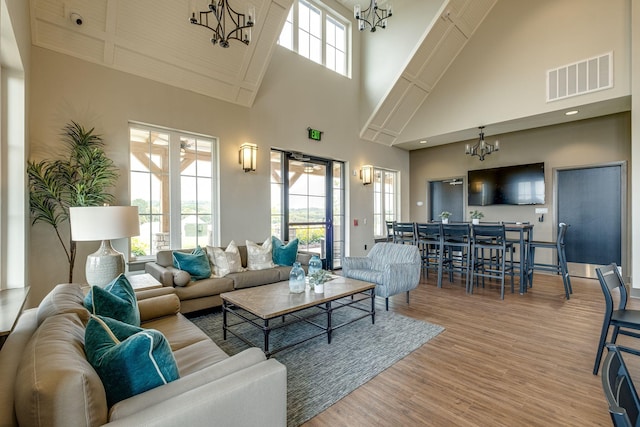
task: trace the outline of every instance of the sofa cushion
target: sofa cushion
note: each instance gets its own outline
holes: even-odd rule
[[[156,330],[139,328],[117,320],[101,316],[92,316],[87,325],[85,336],[85,350],[87,358],[102,380],[106,392],[107,404],[111,406],[120,401],[135,395],[170,382],[179,378],[178,368],[169,344],[163,334]]]
[[[105,424],[107,420],[107,405],[104,387],[98,375],[86,359],[83,346],[85,329],[84,324],[76,313],[67,313],[46,318],[30,339],[22,355],[23,359],[19,365],[15,387],[15,403],[16,415],[20,425],[31,426],[92,426]]]
[[[270,237],[265,240],[263,244],[259,245],[254,242],[247,240],[246,243],[248,260],[247,261],[247,266],[248,270],[261,270],[273,268],[276,265],[273,263],[272,252],[272,243]]]
[[[216,277],[223,277],[232,272],[240,272],[244,271],[239,250],[234,240],[232,240],[224,251],[223,249],[217,247],[207,246],[206,251],[210,262],[213,267],[213,275]]]
[[[268,269],[255,271],[247,271],[240,273],[231,273],[225,277],[233,280],[234,289],[238,289],[256,286],[278,282],[281,280],[279,268],[272,268]],[[281,267],[285,269],[289,267]]]
[[[285,244],[278,238],[272,235],[272,253],[273,261],[276,265],[285,266],[292,266],[297,259],[298,245],[299,239],[297,238]]]
[[[103,288],[96,286],[92,287],[84,300],[84,305],[92,314],[106,316],[136,326],[140,326],[140,318],[135,293],[130,283],[124,274],[120,274],[119,276]]]
[[[158,330],[166,337],[170,344],[172,351],[174,352],[199,342],[205,341],[212,342],[209,337],[182,314],[177,314],[173,316],[168,316],[152,320],[143,324],[143,328]]]
[[[181,301],[210,296],[217,295],[223,292],[233,291],[234,287],[233,280],[228,276],[221,278],[209,278],[190,282],[187,286],[174,288],[175,293]],[[246,274],[244,273],[234,273],[237,274]]]
[[[173,251],[173,266],[178,269],[186,271],[192,276],[192,280],[198,280],[210,277],[211,275],[211,270],[208,258],[204,250],[199,246],[189,254],[178,251]]]
[[[90,314],[83,302],[85,296],[79,284],[58,284],[42,301],[37,309],[37,322],[39,326],[47,318],[58,314],[67,313],[76,313],[85,324],[88,321]]]

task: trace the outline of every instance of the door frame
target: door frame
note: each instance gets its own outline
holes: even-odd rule
[[[430,218],[432,209],[431,188],[431,183],[436,182],[446,182],[461,181],[462,183],[463,194],[462,195],[462,214],[463,220],[465,216],[465,212],[467,208],[467,175],[463,176],[451,176],[444,178],[428,178],[426,181],[426,198],[425,196],[426,204],[426,216],[427,220],[434,221],[439,221],[441,218]]]
[[[620,205],[621,219],[621,251],[622,273],[625,280],[630,280],[629,270],[631,265],[629,257],[629,244],[628,233],[624,231],[629,230],[628,217],[628,182],[627,161],[615,161],[611,162],[582,165],[576,165],[553,168],[553,196],[552,194],[553,206],[552,225],[554,230],[553,233],[554,238],[557,238],[557,231],[559,222],[558,215],[558,187],[559,173],[562,171],[619,166],[620,170],[621,207]],[[592,278],[596,279],[597,275],[595,269],[599,265],[591,264],[568,263],[568,267],[570,274],[580,277]]]

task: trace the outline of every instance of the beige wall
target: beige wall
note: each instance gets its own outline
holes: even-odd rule
[[[428,97],[401,135],[401,141],[416,140],[486,125],[488,135],[492,135],[491,124],[527,117],[600,101],[614,99],[630,95],[631,64],[630,59],[631,39],[630,0],[562,0],[510,0],[498,1],[476,32]],[[551,69],[613,51],[614,88],[552,102],[546,103],[546,71]]]
[[[371,186],[363,187],[352,172],[365,164],[408,172],[410,155],[402,150],[358,140],[357,106],[359,80],[342,77],[283,48],[277,47],[254,105],[251,109],[232,105],[190,92],[106,68],[34,46],[32,53],[33,69],[31,103],[31,158],[37,159],[58,154],[59,148],[59,132],[63,125],[73,119],[103,135],[107,153],[122,170],[116,193],[118,203],[128,203],[128,120],[212,135],[220,139],[220,198],[221,242],[265,239],[270,235],[269,148],[277,147],[345,161],[348,169],[347,220],[371,218],[373,205]],[[66,261],[52,230],[42,225],[32,227],[30,266],[32,292],[31,305],[36,304],[55,284],[67,280]],[[372,220],[367,226],[347,227],[350,254],[364,254],[364,246],[373,244]],[[256,143],[259,147],[258,170],[254,173],[244,173],[238,164],[238,148],[244,142]],[[98,243],[79,243],[74,280],[83,282],[86,254],[96,250]],[[323,131],[322,142],[308,141],[306,129],[310,126]],[[405,210],[408,214],[408,174],[403,174],[402,187]],[[126,242],[118,241],[114,245],[122,250]]]
[[[534,235],[537,240],[552,240],[557,226],[554,217],[555,208],[554,201],[554,169],[603,164],[614,162],[629,162],[631,155],[631,113],[622,113],[603,117],[500,135],[487,139],[492,143],[497,137],[500,141],[501,150],[487,156],[483,162],[465,154],[465,143],[475,141],[465,141],[453,144],[412,151],[410,164],[411,178],[411,219],[417,221],[428,221],[428,181],[464,176],[465,182],[468,170],[489,168],[528,163],[545,162],[546,206],[485,206],[480,209],[485,215],[484,220],[529,221],[534,224]],[[548,211],[543,222],[538,222],[539,215],[535,214],[535,207],[547,207]],[[626,269],[629,265],[631,242],[627,242],[626,252],[628,257],[622,261]],[[625,240],[631,225],[629,220],[629,224],[623,224],[623,236]],[[424,206],[418,207],[416,201],[425,201]],[[468,216],[469,209],[465,200],[465,212]],[[630,199],[630,190],[626,196]]]

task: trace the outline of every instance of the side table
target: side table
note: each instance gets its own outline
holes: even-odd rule
[[[3,290],[0,291],[0,349],[9,335],[22,312],[22,309],[29,293],[29,287],[23,288],[15,288]]]
[[[154,278],[151,274],[147,273],[140,274],[130,274],[126,276],[135,291],[139,291],[151,289],[162,288],[162,284]]]

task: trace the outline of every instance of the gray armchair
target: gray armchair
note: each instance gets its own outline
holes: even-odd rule
[[[385,298],[385,306],[388,311],[388,298],[393,295],[407,291],[407,305],[409,301],[409,291],[416,288],[420,281],[421,265],[421,257],[417,246],[389,243],[376,243],[366,257],[344,257],[342,265],[343,276],[376,284],[375,295]]]

